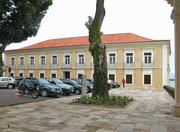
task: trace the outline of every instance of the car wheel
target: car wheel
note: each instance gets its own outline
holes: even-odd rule
[[[41,90],[41,96],[46,97],[47,97],[48,93],[47,95],[47,91],[43,90],[42,92]]]
[[[75,90],[75,94],[77,95],[81,93],[80,90]]]
[[[10,83],[7,87],[9,88],[7,89],[12,89],[13,87],[12,83],[11,85]]]

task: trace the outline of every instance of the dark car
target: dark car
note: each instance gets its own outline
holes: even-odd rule
[[[65,83],[74,87],[74,93],[76,94],[80,94],[82,89],[81,86],[82,85],[79,85],[76,81],[69,79],[59,79],[64,83]]]
[[[74,93],[74,87],[70,85],[64,83],[60,80],[55,78],[46,78],[46,80],[52,84],[56,85],[60,87],[61,87],[62,91],[62,94],[66,95],[70,95],[70,94]]]
[[[93,87],[93,83],[92,85],[87,79],[86,82],[87,92],[92,92]],[[75,78],[70,79],[76,81],[79,85],[83,85],[81,83],[81,79]]]
[[[33,84],[32,82],[36,83],[38,85],[40,93],[40,95],[44,97],[49,96],[54,96],[59,97],[61,94],[62,89],[61,88],[51,84],[46,80],[42,78],[25,78],[19,82],[19,87],[22,87],[23,83],[24,84],[28,87],[34,87],[32,86]]]
[[[120,87],[120,84],[118,82],[114,82],[113,80],[108,79],[108,84],[110,87],[111,88],[116,88]]]
[[[24,77],[14,77],[14,78],[16,81],[16,85],[18,86],[20,81],[24,79]]]

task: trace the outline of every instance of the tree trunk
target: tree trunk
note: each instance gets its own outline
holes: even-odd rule
[[[94,67],[94,74],[93,76],[94,80],[92,96],[94,97],[98,96],[108,99],[109,96],[108,91],[107,74],[107,70],[106,53],[106,49],[105,45],[102,44],[101,37],[101,31],[100,31],[103,20],[105,15],[104,0],[97,0],[96,7],[96,13],[93,21],[92,24],[89,29],[89,39],[90,45],[89,49],[93,57]]]
[[[3,65],[3,60],[2,55],[6,47],[3,43],[2,47],[0,47],[0,76],[3,76],[3,68],[2,68],[4,64]]]

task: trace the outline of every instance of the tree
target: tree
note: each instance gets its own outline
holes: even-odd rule
[[[2,47],[0,47],[0,68],[2,68],[2,54],[4,51],[7,45],[11,44],[12,43],[17,43],[25,40],[29,37],[35,36],[40,26],[40,23],[46,12],[48,8],[52,3],[52,0],[0,0],[0,42],[2,45]]]
[[[100,31],[103,20],[105,15],[104,0],[97,0],[96,7],[96,11],[94,19],[91,17],[90,16],[88,22],[85,23],[86,26],[89,30],[89,43],[90,41],[89,52],[90,50],[92,57],[93,55],[94,69],[94,74],[93,76],[94,80],[92,96],[94,97],[98,96],[108,99],[109,96],[108,91],[107,75],[107,71],[106,52],[106,46],[103,44],[102,43],[101,38],[102,32]]]

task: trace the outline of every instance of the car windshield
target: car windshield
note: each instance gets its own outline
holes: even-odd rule
[[[38,80],[40,84],[50,84],[48,81],[42,78],[39,78]]]
[[[57,79],[54,80],[59,84],[63,84],[63,82],[61,80]]]
[[[74,85],[78,85],[78,83],[76,81],[72,80],[71,81]]]

